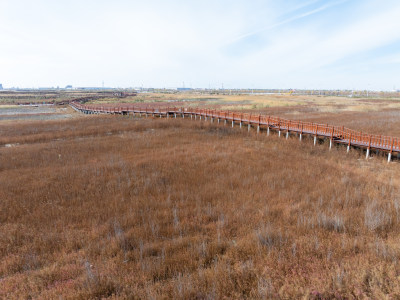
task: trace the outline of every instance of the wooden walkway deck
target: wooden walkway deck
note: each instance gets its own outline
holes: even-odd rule
[[[164,107],[153,107],[149,108],[142,105],[133,105],[116,107],[97,105],[85,105],[78,102],[71,102],[70,105],[76,110],[88,114],[114,114],[129,115],[133,114],[146,115],[150,115],[158,117],[189,117],[193,119],[207,119],[220,121],[224,121],[225,125],[228,121],[233,125],[238,123],[240,127],[247,124],[249,131],[251,127],[257,128],[257,132],[266,129],[268,134],[273,130],[277,131],[280,136],[283,131],[288,139],[291,132],[297,134],[301,140],[303,135],[310,135],[314,137],[314,144],[316,144],[318,138],[326,138],[330,140],[330,148],[336,143],[347,145],[347,152],[352,147],[366,149],[366,156],[368,159],[371,149],[387,152],[388,156],[388,160],[390,163],[393,153],[400,154],[400,139],[396,137],[369,134],[346,128],[343,126],[332,126],[332,125],[283,119],[278,117],[247,113],[206,109],[190,108]]]

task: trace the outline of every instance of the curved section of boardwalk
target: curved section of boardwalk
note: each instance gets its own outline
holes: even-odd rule
[[[231,122],[233,127],[234,123],[247,124],[249,129],[252,126],[257,128],[257,133],[262,128],[266,128],[268,131],[273,130],[286,133],[287,138],[291,132],[299,134],[300,140],[304,134],[314,136],[314,143],[316,143],[318,137],[330,139],[330,148],[335,143],[346,144],[348,150],[352,147],[357,147],[366,149],[368,158],[371,149],[381,150],[388,153],[388,161],[390,161],[393,153],[400,153],[400,140],[396,137],[377,135],[373,135],[349,129],[342,126],[336,126],[291,120],[284,119],[277,117],[256,114],[206,109],[166,107],[155,107],[149,108],[138,105],[134,105],[119,107],[111,107],[96,105],[86,105],[76,102],[71,102],[70,105],[76,110],[88,114],[120,114],[124,115],[135,114],[148,114],[159,117],[186,116],[215,119],[222,120]]]

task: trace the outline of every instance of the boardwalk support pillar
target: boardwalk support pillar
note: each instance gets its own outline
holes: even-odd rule
[[[234,121],[232,119],[232,129],[234,126]]]
[[[332,148],[332,145],[333,143],[331,138],[330,141],[329,150],[333,149]]]
[[[250,132],[251,126],[250,122],[248,125],[248,132]]]
[[[347,148],[347,153],[351,152],[350,151],[352,137],[350,133],[349,140],[349,142]]]
[[[225,126],[227,124],[227,120],[225,118],[224,123]]]
[[[242,122],[240,122],[240,128],[242,128]]]
[[[392,138],[391,144],[391,148],[389,153],[388,156],[388,163],[390,163],[392,155],[394,143],[394,139]]]
[[[286,139],[290,138],[289,137],[289,131],[287,131],[286,135]]]
[[[279,138],[281,135],[281,131],[279,129],[278,134]]]
[[[317,142],[317,136],[314,136],[314,146],[316,146]]]
[[[260,133],[260,125],[258,125],[257,128],[257,134]]]
[[[302,133],[300,133],[299,138],[300,141],[302,141]]]
[[[270,134],[270,127],[268,127],[267,130],[267,136],[271,135]]]

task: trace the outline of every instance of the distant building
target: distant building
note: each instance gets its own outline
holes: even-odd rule
[[[105,87],[77,87],[74,89],[79,90],[87,90],[85,91],[90,90],[88,91],[93,90],[112,90],[115,88]]]
[[[68,85],[64,88],[67,89],[72,89],[73,88],[72,85]]]
[[[0,86],[0,90],[3,90],[3,87],[1,83]]]
[[[188,88],[182,87],[184,88],[177,88],[178,91],[191,91],[192,89],[193,88]]]

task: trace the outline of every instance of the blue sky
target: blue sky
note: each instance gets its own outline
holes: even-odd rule
[[[130,1],[126,0],[57,0],[0,0],[0,82],[6,87],[64,86],[70,84],[77,86],[101,86],[103,80],[106,86],[121,87],[143,86],[148,87],[175,87],[184,85],[190,87],[235,88],[287,88],[391,90],[395,87],[400,90],[400,0],[306,0],[302,1],[242,0],[199,1],[165,0]]]

